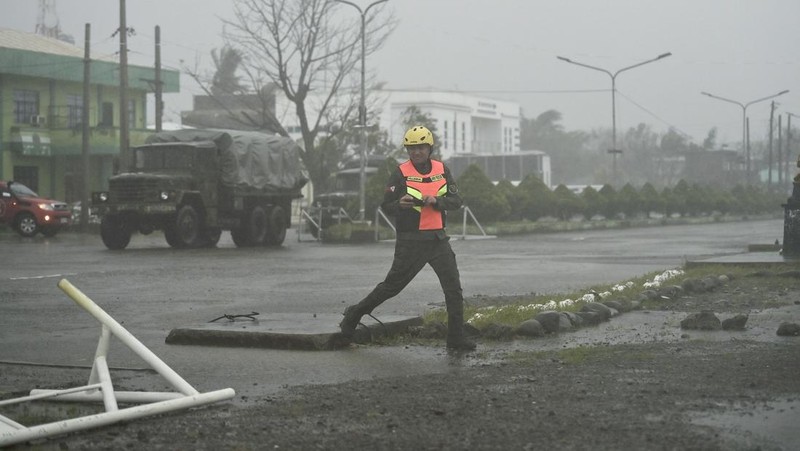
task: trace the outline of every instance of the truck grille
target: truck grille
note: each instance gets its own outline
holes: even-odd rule
[[[150,201],[156,199],[156,193],[158,189],[158,181],[142,179],[137,180],[133,179],[125,179],[121,180],[110,180],[110,192],[112,201],[119,202],[133,202]]]

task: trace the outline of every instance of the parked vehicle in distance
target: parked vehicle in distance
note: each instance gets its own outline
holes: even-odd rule
[[[23,237],[31,237],[41,232],[44,236],[51,237],[57,234],[60,229],[71,224],[71,213],[69,205],[65,202],[49,199],[41,196],[26,186],[18,182],[10,181],[0,181],[0,223],[9,225]]]
[[[254,132],[191,129],[158,133],[150,136],[144,145],[134,148],[130,171],[110,177],[108,191],[92,193],[92,208],[101,218],[101,237],[107,248],[118,250],[127,247],[134,232],[148,234],[156,230],[163,230],[167,243],[174,248],[193,248],[217,245],[222,230],[229,230],[236,247],[277,246],[283,242],[291,220],[291,201],[303,197],[300,190],[308,180],[307,172],[300,158],[301,149],[296,142],[288,138]]]
[[[72,221],[73,225],[80,225],[80,220],[82,205],[82,201],[78,201],[71,204],[71,211]],[[90,203],[88,213],[88,224],[100,224],[100,218],[97,214],[95,210]]]

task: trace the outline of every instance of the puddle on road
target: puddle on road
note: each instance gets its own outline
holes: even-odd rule
[[[719,430],[722,436],[734,440],[749,449],[775,450],[784,450],[795,449],[800,441],[800,431],[797,426],[800,422],[800,400],[795,399],[769,402],[754,406],[738,405],[725,412],[717,414],[697,413],[691,414],[692,422],[697,425],[706,426]]]

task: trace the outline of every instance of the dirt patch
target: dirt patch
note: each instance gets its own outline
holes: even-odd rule
[[[245,406],[226,404],[112,426],[35,443],[37,449],[565,449],[756,449],[767,450],[790,449],[798,444],[800,433],[793,430],[776,431],[774,425],[800,423],[800,337],[775,337],[775,330],[783,320],[800,318],[800,284],[794,276],[770,272],[741,273],[712,290],[646,301],[641,309],[615,318],[594,330],[593,340],[575,340],[588,329],[540,339],[518,339],[508,342],[482,342],[477,353],[441,355],[450,362],[447,372],[327,385],[299,386],[253,400]],[[710,309],[723,318],[739,314],[751,315],[750,331],[759,327],[764,332],[681,332],[678,321],[687,313]],[[436,342],[394,344],[410,350],[443,345]],[[337,352],[359,352],[357,348]],[[611,339],[615,334],[629,338]]]

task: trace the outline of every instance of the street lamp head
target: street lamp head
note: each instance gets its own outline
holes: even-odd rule
[[[658,56],[656,59],[660,59],[668,57],[672,55],[671,52],[667,52]]]
[[[789,89],[785,90],[784,90],[777,94],[778,95],[782,95],[787,93],[791,91],[787,90]]]
[[[557,59],[570,63],[572,62],[569,58],[563,57],[561,56],[557,56]]]

